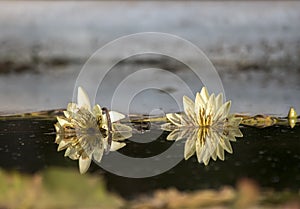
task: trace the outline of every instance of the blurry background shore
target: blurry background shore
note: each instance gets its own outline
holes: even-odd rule
[[[109,42],[122,36],[140,32],[161,32],[174,34],[190,41],[201,49],[213,63],[221,77],[227,98],[233,100],[233,112],[267,113],[285,115],[291,105],[300,108],[300,24],[300,3],[295,1],[236,2],[137,2],[133,1],[111,2],[72,2],[50,1],[44,2],[0,1],[0,114],[19,112],[64,108],[72,99],[74,84],[79,72],[89,57],[97,50]],[[173,106],[168,104],[152,103],[150,98],[146,103],[136,102],[135,111],[140,112],[155,109],[162,109],[166,111],[179,111]],[[120,66],[119,73],[107,78],[112,83],[117,76],[122,74],[122,69],[134,67],[145,64],[147,60],[137,60]],[[168,67],[184,74],[184,70],[166,60],[154,66],[160,68]],[[109,95],[114,92],[102,91],[102,96],[96,102],[105,105],[109,103]],[[158,83],[165,83],[164,76],[154,75],[148,79]],[[115,58],[113,53],[103,59],[108,62]],[[95,67],[101,65],[102,60],[94,63]],[[173,93],[180,90],[172,88]],[[90,83],[97,83],[96,79]]]

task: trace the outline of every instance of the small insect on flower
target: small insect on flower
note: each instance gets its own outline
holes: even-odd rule
[[[170,123],[162,124],[162,130],[171,131],[166,140],[177,140],[187,138],[185,145],[185,151],[184,156],[186,160],[196,153],[199,164],[202,161],[206,166],[211,158],[215,161],[219,156],[219,159],[224,160],[224,150],[230,153],[233,152],[229,141],[236,141],[235,137],[242,137],[243,135],[239,129],[239,125],[242,119],[242,118],[229,114],[231,103],[230,101],[223,103],[223,94],[216,95],[209,95],[207,90],[204,86],[200,93],[196,93],[196,98],[194,103],[190,98],[184,96],[183,99],[184,113],[172,113],[165,115]]]
[[[132,129],[128,126],[115,122],[125,118],[123,114],[113,111],[106,111],[103,114],[103,110],[99,105],[95,105],[92,109],[86,92],[80,86],[78,89],[77,104],[73,103],[69,103],[66,111],[64,111],[64,117],[57,117],[58,122],[55,125],[57,134],[55,143],[59,144],[58,151],[66,149],[65,155],[74,160],[79,160],[79,167],[80,173],[85,173],[89,167],[92,159],[100,163],[104,152],[115,151],[127,145],[123,142],[120,142],[132,136]]]

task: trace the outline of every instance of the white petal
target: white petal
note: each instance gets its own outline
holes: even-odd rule
[[[183,105],[185,113],[188,115],[190,113],[186,110],[190,109],[188,110],[194,110],[195,106],[194,108],[195,105],[193,101],[188,97],[187,96],[183,96]]]
[[[70,118],[70,112],[66,111],[63,111],[64,114],[66,118]]]
[[[78,89],[77,101],[79,108],[83,107],[89,110],[90,112],[91,110],[91,106],[89,98],[87,94],[82,87],[79,86]]]
[[[132,128],[130,126],[123,124],[119,123],[116,123],[112,124],[113,131],[121,133],[126,132],[132,132]]]
[[[87,172],[88,168],[89,168],[91,163],[91,159],[90,158],[81,156],[79,159],[79,169],[81,174],[83,174]]]
[[[64,138],[65,137],[60,135],[62,134],[56,134],[55,143],[59,144]]]
[[[102,143],[101,141],[101,143],[97,143],[97,145],[95,147],[93,154],[93,158],[96,162],[100,163],[104,152],[104,147]]]
[[[175,141],[181,139],[180,137],[181,133],[181,130],[180,129],[176,129],[174,130],[170,133],[169,134],[167,137],[168,142],[169,141],[173,141],[174,140]]]
[[[70,141],[68,141],[62,140],[61,142],[60,140],[59,147],[58,145],[57,151],[60,151],[67,148],[67,147],[70,143]]]
[[[236,128],[238,129],[233,129],[229,130],[229,136],[233,137],[235,140],[235,137],[243,137],[243,135],[241,131],[239,130],[241,129]]]
[[[203,87],[201,90],[201,91],[200,95],[202,99],[206,104],[209,98],[209,94],[206,88],[207,87]]]
[[[72,147],[68,147],[65,152],[65,155],[63,156],[68,157],[73,160],[78,160],[80,157],[79,153],[77,152],[76,148]]]
[[[93,112],[95,116],[102,116],[102,111],[101,107],[97,104],[93,107]]]
[[[243,119],[242,117],[234,116],[236,115],[232,114],[227,117],[228,119],[227,127],[234,128],[238,128],[239,125]]]
[[[110,111],[109,113],[111,121],[111,123],[118,121],[126,117],[125,116],[125,115],[122,114],[115,111]]]
[[[73,112],[74,113],[78,111],[78,108],[77,104],[73,103],[68,103],[67,110],[68,111]]]
[[[118,150],[122,148],[127,144],[125,143],[112,141],[111,148],[110,146],[110,151],[114,151]]]
[[[207,166],[210,160],[210,156],[209,156],[203,159],[203,161],[204,165]]]
[[[225,138],[223,142],[223,140],[220,142],[222,146],[227,152],[232,154],[233,152],[232,147],[229,140],[226,138]]]
[[[216,114],[214,116],[214,120],[215,122],[220,121],[220,122],[224,120],[226,119],[224,118],[227,118],[229,114],[231,105],[231,101],[229,101],[225,103],[221,106],[222,107],[218,109]]]
[[[195,131],[195,127],[193,127],[191,128],[184,128],[180,129],[181,133],[182,134],[178,137],[183,138],[188,138],[189,137],[191,133],[195,133],[193,131],[194,128]],[[195,136],[196,138],[196,133]]]
[[[54,124],[57,134],[58,133],[62,131],[62,128],[59,123],[55,123],[57,124]]]
[[[184,111],[190,122],[191,123],[195,125],[197,124],[197,121],[195,111],[195,104],[191,99],[186,96],[185,97],[184,95],[183,100]]]
[[[195,145],[197,138],[197,133],[198,132],[194,131],[193,132],[187,140],[186,139],[184,150],[184,157],[186,161],[188,159],[195,154],[196,149]]]
[[[59,117],[57,117],[57,120],[58,122],[61,127],[67,124],[69,124],[69,122],[63,118]]]
[[[128,139],[132,137],[132,132],[113,132],[112,136],[112,140],[117,141],[125,141],[123,140]]]
[[[206,117],[215,113],[215,102],[216,104],[215,100],[215,96],[213,93],[209,98],[207,103],[206,104],[205,115]]]
[[[220,93],[216,98],[216,109],[217,111],[220,107],[221,109],[221,107],[223,103],[223,94]]]
[[[208,100],[204,101],[201,96],[199,92],[197,92],[195,100],[195,112],[197,108],[205,108],[206,104]]]
[[[181,126],[182,124],[182,116],[179,114],[173,113],[170,113],[166,114],[167,119],[173,124],[177,126]]]
[[[65,152],[64,156],[66,157],[69,156],[72,150],[71,147],[68,147]]]
[[[220,140],[221,136],[220,137],[219,132],[211,129],[210,130],[207,135],[206,140],[206,148],[208,151],[209,155],[211,155],[217,148],[217,146]]]
[[[197,139],[195,144],[195,148],[198,162],[200,163],[203,162],[204,158],[203,160],[203,151],[206,151],[202,149],[204,148],[203,147],[201,141],[198,139]]]
[[[132,137],[132,128],[124,124],[116,123],[114,123],[113,126],[112,140],[117,141],[121,141],[129,138]]]
[[[217,150],[217,154],[220,160],[224,161],[225,158],[224,149],[223,150],[221,146],[219,143],[216,152]]]
[[[228,117],[230,111],[231,105],[231,101],[227,101],[229,102],[224,103],[220,109],[221,109],[221,118],[219,119],[223,120]]]
[[[231,101],[229,101],[224,104],[225,106],[223,115],[227,117],[229,114],[231,106]]]
[[[203,97],[201,97],[199,92],[197,92],[195,102],[195,107],[194,111],[196,115],[196,118],[198,122],[199,125],[200,123],[200,112],[202,108],[206,108],[206,102],[201,98]]]
[[[171,132],[172,130],[173,132],[173,124],[169,123],[165,123],[166,124],[162,124],[160,127],[162,130]]]

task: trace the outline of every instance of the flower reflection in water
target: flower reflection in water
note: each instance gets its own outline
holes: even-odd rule
[[[184,158],[187,160],[196,153],[197,158],[199,163],[203,162],[206,166],[209,162],[210,158],[216,161],[217,159],[224,160],[225,156],[224,150],[229,153],[233,153],[233,151],[230,142],[236,141],[236,137],[242,137],[243,135],[238,128],[233,129],[232,127],[219,128],[213,127],[182,127],[179,129],[175,129],[168,135],[167,140],[179,140],[185,138],[187,139],[185,143],[184,154]]]
[[[187,138],[185,145],[184,156],[186,160],[196,153],[199,164],[203,162],[206,166],[209,162],[210,158],[217,161],[217,158],[224,160],[224,150],[230,153],[233,152],[230,141],[236,141],[236,137],[242,137],[243,135],[239,129],[239,125],[242,119],[242,118],[229,114],[231,103],[230,101],[223,103],[223,94],[216,95],[209,95],[207,90],[204,86],[200,93],[196,94],[195,102],[185,96],[183,98],[184,113],[180,114],[174,113],[167,114],[166,116],[169,122],[162,125],[162,129],[172,132],[168,135],[167,140],[178,140],[183,138]]]
[[[132,131],[131,127],[115,122],[125,117],[124,115],[113,111],[104,111],[96,104],[92,110],[89,99],[87,95],[80,86],[78,90],[77,104],[71,103],[68,106],[67,111],[64,111],[64,117],[57,117],[58,122],[55,125],[57,134],[55,143],[59,144],[58,151],[66,149],[65,154],[68,157],[73,160],[79,160],[79,167],[80,173],[85,173],[88,169],[91,163],[92,159],[99,163],[100,162],[105,151],[108,152],[117,150],[125,146],[124,140],[132,136]]]

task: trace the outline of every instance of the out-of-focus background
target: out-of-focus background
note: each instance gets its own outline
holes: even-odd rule
[[[137,2],[133,1],[111,2],[74,2],[48,1],[44,2],[0,1],[0,110],[1,114],[63,108],[72,100],[73,89],[77,76],[87,59],[97,50],[109,42],[122,36],[140,32],[161,32],[174,34],[190,41],[201,49],[213,63],[222,80],[227,98],[233,100],[232,111],[238,112],[261,113],[268,113],[282,115],[286,114],[290,106],[300,107],[300,3],[295,1],[236,2],[183,2],[179,1],[163,2]],[[137,101],[133,111],[141,112],[142,110],[161,109],[165,111],[178,111],[175,106],[160,103],[142,102]],[[169,69],[185,72],[183,68],[162,61],[153,67],[163,68],[167,65]],[[103,90],[101,100],[96,102],[104,105],[109,103],[110,96],[113,92]],[[123,69],[145,64],[147,60],[125,63],[119,70],[121,75]],[[148,78],[159,82],[167,82],[163,76],[154,75]],[[118,73],[106,78],[113,82]],[[110,56],[104,58],[108,61],[115,58],[113,52]],[[95,67],[102,64],[95,62]],[[173,87],[172,92],[179,90]]]

